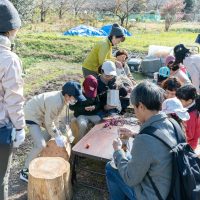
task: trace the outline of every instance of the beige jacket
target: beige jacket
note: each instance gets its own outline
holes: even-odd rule
[[[0,36],[0,127],[2,127],[12,122],[13,126],[17,129],[21,129],[24,128],[25,124],[24,114],[23,109],[24,100],[23,95],[23,84],[21,64],[20,60],[16,54],[12,52],[10,48],[11,44],[9,39],[8,38],[4,36]]]
[[[61,92],[62,91],[52,91],[54,92],[49,92],[43,93],[33,97],[32,99],[27,102],[24,108],[25,115],[25,119],[28,120],[32,121],[43,127],[47,129],[48,133],[53,137],[57,136],[56,135],[56,134],[53,130],[57,129],[55,123],[58,119],[58,117],[64,108],[65,104],[64,102],[64,98]]]

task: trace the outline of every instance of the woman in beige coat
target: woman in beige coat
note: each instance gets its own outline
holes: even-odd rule
[[[21,25],[21,22],[17,11],[14,7],[9,1],[5,0],[1,0],[0,3],[0,164],[0,200],[8,200],[8,172],[11,159],[12,146],[17,147],[24,141],[25,137],[25,130],[24,132],[25,122],[23,108],[24,99],[23,96],[23,83],[22,76],[21,63],[17,55],[11,51],[11,43],[16,36],[17,32]]]

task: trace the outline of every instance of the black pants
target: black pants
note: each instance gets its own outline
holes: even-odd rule
[[[8,200],[8,182],[10,166],[11,162],[12,154],[12,146],[10,145],[0,144],[0,200]]]

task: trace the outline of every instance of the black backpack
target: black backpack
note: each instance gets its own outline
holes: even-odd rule
[[[178,145],[174,145],[170,144],[170,141],[165,141],[161,138],[156,135],[160,135],[162,137],[162,131],[151,126],[147,127],[140,132],[140,134],[146,134],[151,136],[159,140],[170,149],[172,156],[172,176],[170,190],[166,200],[200,200],[200,160],[189,145],[184,142],[183,132],[178,124],[174,119],[170,119],[171,123],[172,123],[174,128],[177,141],[178,141]],[[150,173],[146,173],[159,200],[164,200],[161,195],[159,191],[149,174]]]

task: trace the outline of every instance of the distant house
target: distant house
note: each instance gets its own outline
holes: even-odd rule
[[[161,20],[161,16],[159,12],[157,11],[151,11],[144,13],[132,14],[129,16],[129,20],[131,20],[135,19],[136,21],[147,22],[159,22]]]

